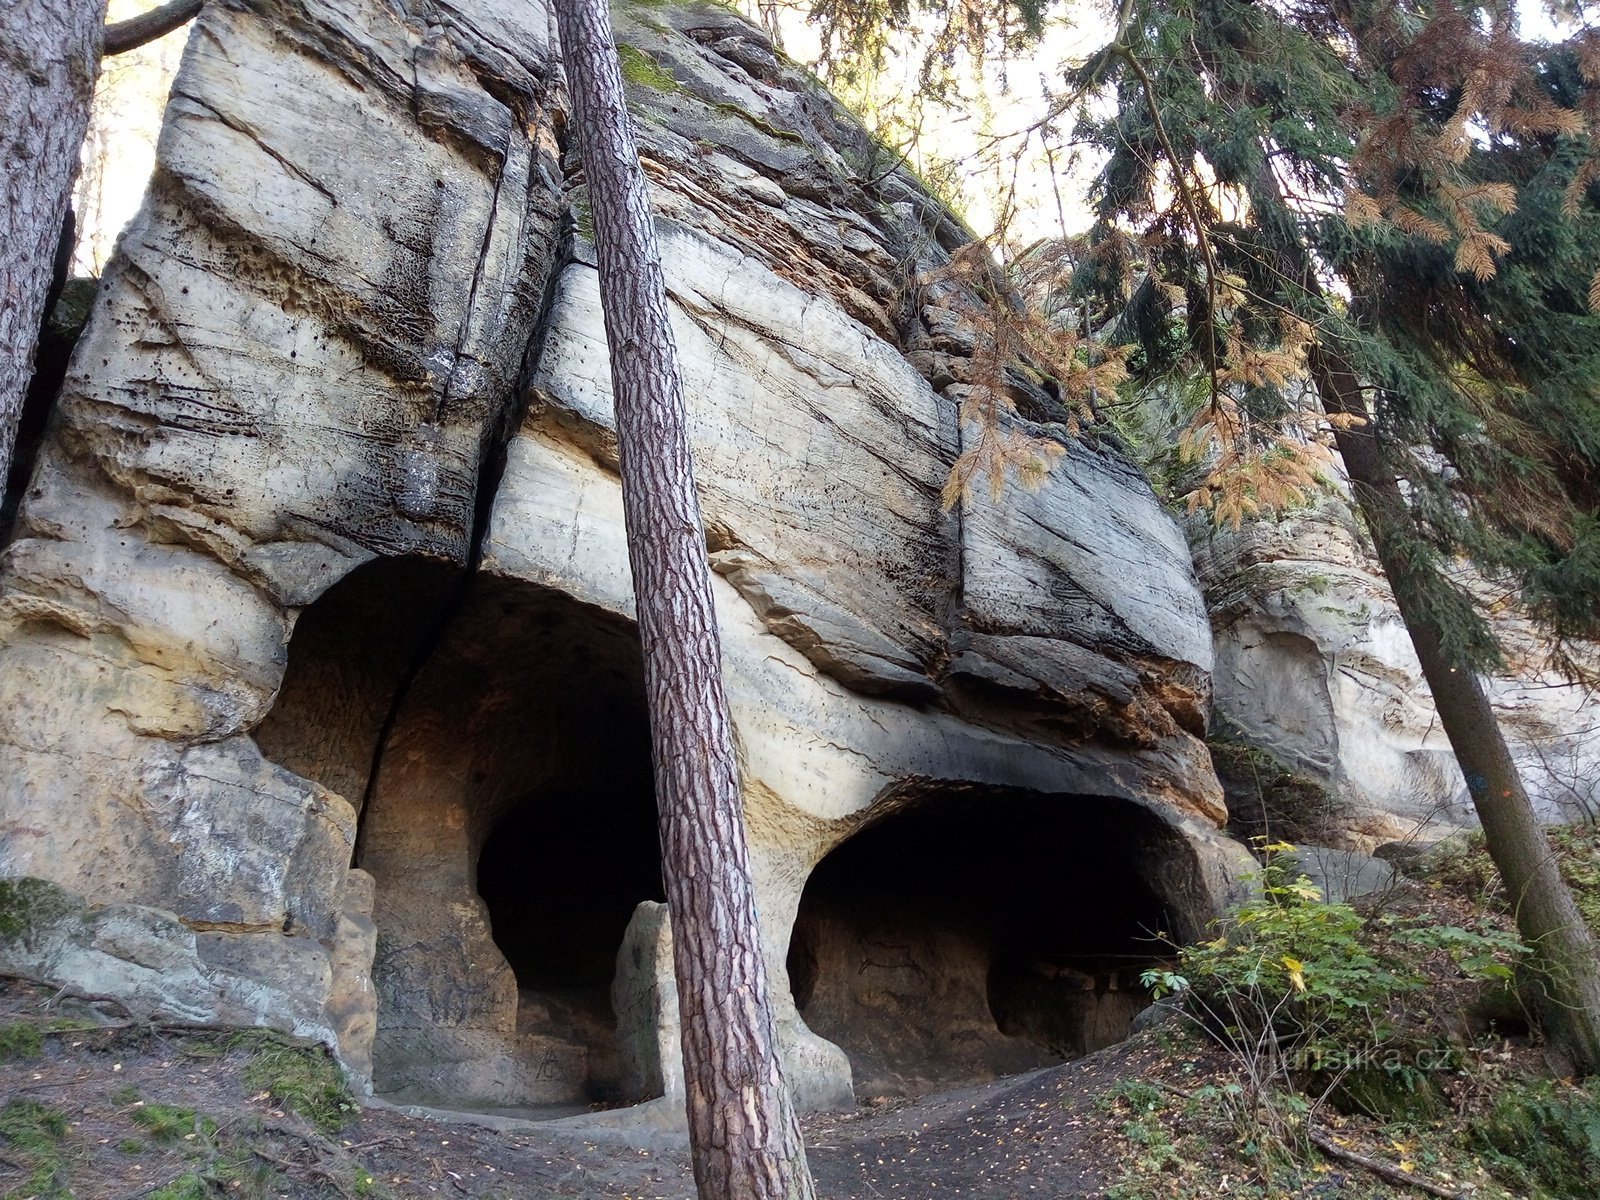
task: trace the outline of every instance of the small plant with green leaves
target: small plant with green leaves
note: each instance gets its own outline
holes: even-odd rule
[[[1595,1181],[1600,1179],[1600,1089],[1592,1080],[1586,1087],[1550,1081],[1519,1082],[1504,1089],[1496,1098],[1489,1112],[1472,1123],[1469,1133],[1471,1143],[1497,1177],[1520,1192],[1532,1197],[1557,1197],[1563,1200],[1587,1200],[1595,1194]]]
[[[1178,1149],[1162,1118],[1167,1098],[1161,1090],[1142,1080],[1131,1078],[1122,1081],[1101,1099],[1100,1108],[1113,1115],[1125,1116],[1120,1132],[1129,1141],[1132,1173],[1138,1176],[1160,1176],[1170,1171],[1179,1159]]]
[[[1343,1059],[1384,1047],[1400,1036],[1405,1002],[1429,991],[1434,982],[1425,965],[1430,956],[1442,956],[1465,978],[1508,980],[1521,949],[1514,937],[1491,927],[1468,929],[1383,916],[1368,919],[1349,904],[1327,902],[1316,885],[1291,868],[1293,847],[1282,842],[1262,845],[1265,862],[1259,877],[1260,895],[1234,912],[1215,939],[1183,950],[1179,957],[1192,1004],[1213,1031],[1227,1038],[1268,1038],[1279,1052],[1300,1051],[1302,1058],[1324,1056]]]
[[[1591,931],[1600,936],[1600,823],[1583,822],[1549,828],[1545,832],[1564,880],[1571,891],[1580,913]],[[1483,833],[1475,832],[1464,837],[1453,854],[1440,855],[1430,874],[1434,880],[1457,894],[1500,911],[1510,911],[1501,879],[1488,855]]]
[[[1178,967],[1146,971],[1143,984],[1158,995],[1182,994],[1187,1014],[1231,1054],[1238,1069],[1238,1089],[1226,1105],[1238,1138],[1267,1177],[1309,1156],[1310,1125],[1318,1106],[1328,1100],[1388,1115],[1423,1116],[1437,1096],[1434,1082],[1418,1065],[1447,1066],[1459,1061],[1436,1015],[1435,981],[1444,965],[1463,978],[1486,980],[1509,978],[1520,947],[1512,936],[1491,928],[1472,930],[1382,916],[1367,918],[1349,904],[1327,902],[1318,887],[1293,868],[1292,845],[1265,843],[1258,894],[1228,917],[1213,940],[1180,950]]]

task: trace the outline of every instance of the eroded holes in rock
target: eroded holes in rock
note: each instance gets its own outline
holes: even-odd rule
[[[617,951],[635,905],[661,896],[647,721],[637,636],[631,623],[553,591],[513,581],[479,578],[400,707],[384,749],[361,833],[359,862],[376,880],[378,1026],[373,1079],[378,1093],[408,1102],[544,1114],[615,1098],[619,1070],[609,992]]]
[[[965,787],[927,791],[834,849],[817,867],[803,892],[788,957],[790,980],[801,1015],[812,1030],[842,1047],[851,1061],[857,1097],[906,1095],[1025,1070],[1093,1051],[1124,1037],[1148,998],[1137,982],[1141,970],[1170,956],[1172,942],[1195,938],[1209,916],[1194,854],[1180,834],[1138,805],[1105,798]]]

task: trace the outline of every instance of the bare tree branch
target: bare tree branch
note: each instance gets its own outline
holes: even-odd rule
[[[177,29],[195,18],[201,11],[203,0],[169,0],[165,4],[133,18],[105,26],[102,57],[121,54],[141,47]]]

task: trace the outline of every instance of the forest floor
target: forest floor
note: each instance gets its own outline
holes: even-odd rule
[[[0,1196],[128,1200],[202,1200],[206,1197],[590,1197],[607,1200],[694,1200],[687,1152],[654,1132],[631,1139],[626,1130],[500,1129],[353,1104],[323,1050],[259,1031],[205,1031],[107,1020],[93,1007],[14,981],[0,984],[0,1031],[11,1059],[0,1067]],[[1233,1064],[1215,1046],[1170,1028],[1148,1032],[1077,1062],[952,1092],[810,1116],[804,1126],[818,1196],[830,1200],[961,1197],[967,1200],[1208,1195],[1392,1196],[1409,1194],[1361,1168],[1334,1161],[1316,1163],[1305,1186],[1263,1191],[1247,1158],[1240,1162],[1231,1122],[1216,1112],[1193,1112],[1195,1092],[1228,1076]],[[1408,1147],[1388,1126],[1333,1117],[1328,1129],[1357,1152],[1399,1163]],[[1457,1167],[1441,1175],[1468,1195],[1507,1196],[1479,1167]]]
[[[1252,1100],[1252,1064],[1176,1014],[1122,1043],[1078,1061],[966,1089],[809,1116],[803,1124],[820,1200],[1069,1198],[1374,1197],[1421,1195],[1594,1197],[1600,1185],[1600,1099],[1551,1075],[1542,1055],[1525,1038],[1482,1038],[1442,1071],[1431,1107],[1379,1117],[1284,1094],[1266,1098],[1299,1131],[1292,1146],[1270,1136],[1272,1114]],[[0,1197],[7,1199],[205,1200],[214,1197],[344,1200],[379,1198],[694,1200],[687,1150],[669,1135],[596,1125],[503,1123],[498,1127],[355,1103],[323,1049],[262,1031],[196,1029],[126,1020],[115,1007],[64,997],[18,980],[0,980]],[[1470,914],[1471,902],[1415,886],[1400,904],[1454,918]],[[1572,1145],[1578,1184],[1513,1160],[1563,1145]],[[1528,1128],[1498,1121],[1508,1095]]]

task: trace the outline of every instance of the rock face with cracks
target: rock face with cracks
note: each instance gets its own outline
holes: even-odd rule
[[[1332,497],[1277,521],[1252,521],[1235,532],[1194,526],[1197,564],[1212,614],[1216,641],[1213,724],[1225,742],[1246,744],[1268,756],[1228,771],[1233,754],[1218,755],[1238,823],[1283,837],[1365,852],[1390,841],[1431,841],[1477,823],[1465,781],[1449,747],[1387,582],[1347,504]],[[1600,809],[1600,741],[1586,687],[1573,685],[1547,664],[1548,650],[1533,628],[1508,610],[1492,618],[1508,656],[1505,675],[1485,681],[1488,695],[1541,821],[1592,820]],[[1268,778],[1285,768],[1311,785],[1286,801],[1275,802]],[[1593,658],[1593,646],[1574,650]]]
[[[265,0],[247,5],[207,4],[175,84],[150,193],[107,272],[4,560],[0,616],[0,875],[51,881],[33,934],[6,933],[0,966],[189,1019],[251,1020],[324,1037],[382,1094],[416,1102],[543,1111],[676,1089],[677,1070],[648,755],[603,333],[580,165],[564,144],[562,82],[547,10],[526,0]],[[1086,1050],[1120,1034],[1136,1009],[1114,964],[1162,956],[1161,935],[1195,936],[1229,890],[1239,859],[1204,743],[1212,638],[1184,539],[1134,467],[1110,444],[1066,436],[1051,392],[1015,374],[1018,421],[1067,445],[1046,485],[945,511],[939,492],[968,436],[955,416],[976,344],[971,297],[933,272],[966,237],[954,220],[752,26],[717,6],[641,3],[616,17],[658,219],[704,507],[767,953],[792,1085],[803,1107],[848,1103],[853,1090],[908,1090]],[[974,903],[911,915],[907,901],[944,881]],[[901,893],[878,920],[857,920],[849,898]],[[926,849],[924,872],[887,871],[897,844]],[[956,1057],[912,1069],[958,1029],[974,1035]],[[884,1038],[894,1013],[923,1024]]]

